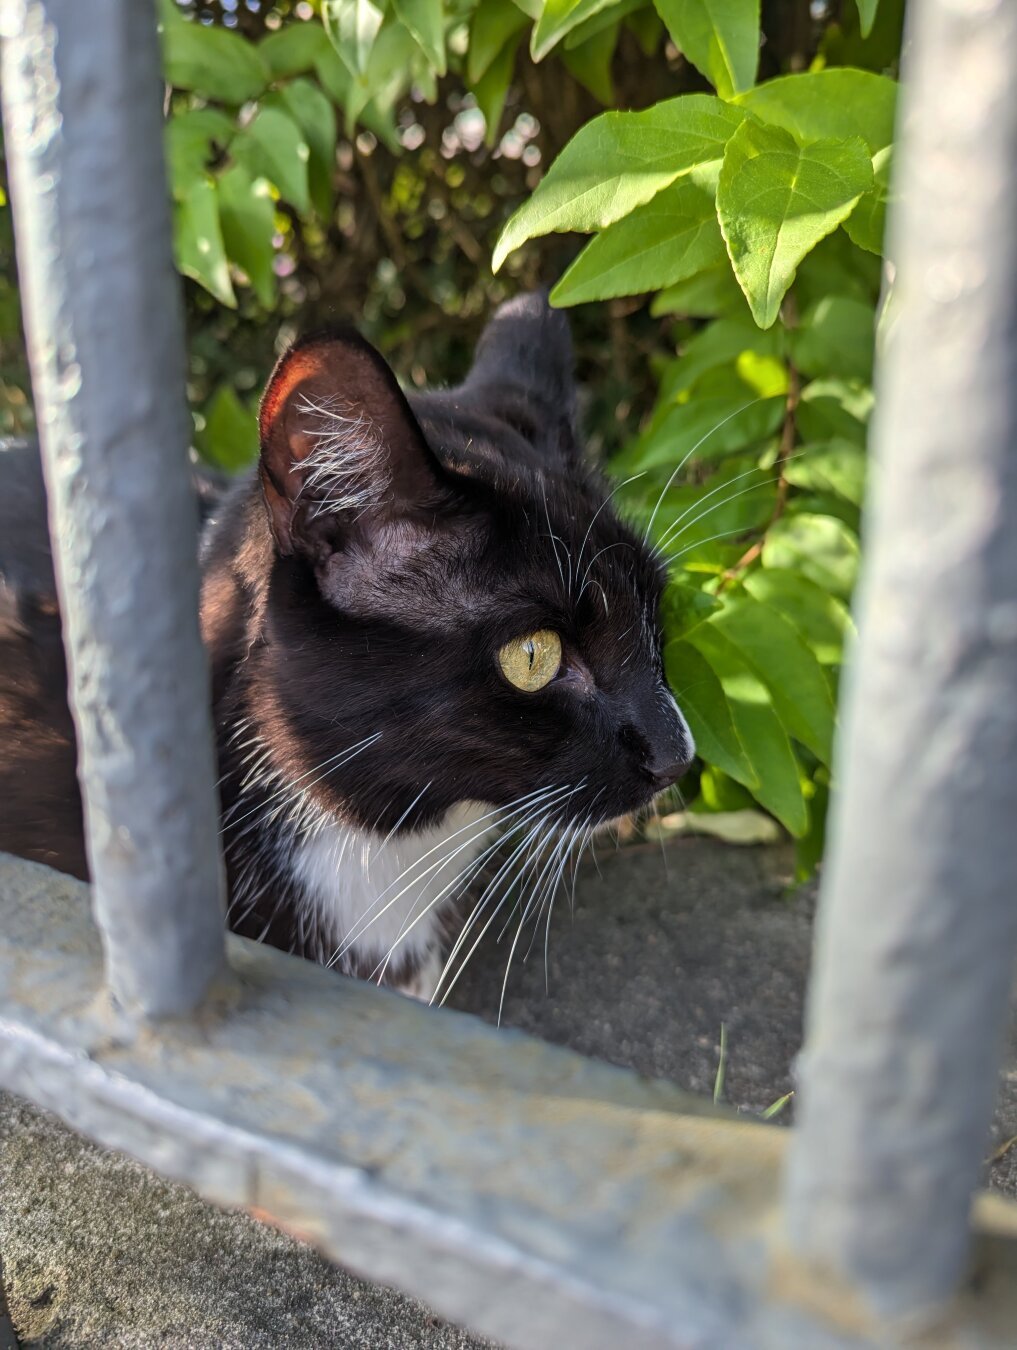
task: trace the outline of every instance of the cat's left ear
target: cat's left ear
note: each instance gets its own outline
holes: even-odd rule
[[[477,346],[474,363],[463,388],[490,412],[515,426],[520,422],[519,410],[527,412],[521,431],[529,425],[540,432],[531,439],[547,441],[568,458],[579,453],[576,419],[575,356],[566,314],[551,307],[545,290],[521,294],[502,304],[488,323]]]
[[[260,409],[260,477],[273,533],[279,553],[312,552],[335,546],[336,538],[366,515],[391,519],[411,512],[435,509],[447,495],[442,472],[390,368],[376,350],[352,329],[304,338],[285,353],[271,375]]]

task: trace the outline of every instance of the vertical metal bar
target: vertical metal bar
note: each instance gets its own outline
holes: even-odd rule
[[[77,734],[96,916],[101,927],[111,988],[121,1004],[147,1015],[177,1014],[194,1007],[223,961],[223,910],[206,663],[197,622],[196,512],[188,482],[183,325],[178,283],[172,267],[168,200],[162,151],[161,74],[154,5],[146,0],[0,0],[3,105],[19,263]]]
[[[899,157],[901,204],[891,225],[891,252],[897,267],[877,404],[874,475],[867,529],[867,566],[860,603],[861,640],[851,677],[831,854],[822,890],[815,970],[801,1070],[800,1121],[786,1177],[787,1226],[793,1247],[849,1278],[881,1315],[909,1315],[934,1306],[954,1290],[967,1259],[969,1205],[985,1151],[1017,940],[1017,90],[1017,9],[1012,0],[924,0],[911,10]]]

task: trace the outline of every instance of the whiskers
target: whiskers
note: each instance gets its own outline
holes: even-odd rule
[[[398,933],[379,953],[367,977],[379,983],[413,944],[408,941],[416,929],[472,890],[479,890],[444,962],[430,1003],[442,1005],[448,1000],[486,934],[514,902],[498,941],[518,917],[508,956],[499,1009],[500,1020],[510,970],[525,929],[532,922],[531,949],[544,921],[545,983],[552,909],[571,868],[573,904],[576,866],[595,829],[593,813],[603,790],[592,799],[586,812],[577,818],[570,804],[586,787],[586,778],[576,783],[540,788],[468,822],[400,871],[345,933],[325,964],[334,967],[354,956],[362,967],[364,950],[370,950],[374,931],[392,933],[391,922],[399,923]],[[399,918],[384,918],[393,911]]]

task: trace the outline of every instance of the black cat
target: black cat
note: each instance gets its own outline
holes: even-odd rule
[[[523,915],[549,903],[572,845],[604,822],[642,807],[684,772],[693,756],[692,737],[664,681],[657,610],[664,577],[647,544],[618,519],[603,480],[583,459],[575,428],[571,346],[565,321],[537,295],[503,305],[482,337],[472,371],[461,388],[406,398],[383,359],[354,332],[327,333],[301,340],[280,359],[262,401],[259,472],[232,490],[205,531],[201,622],[211,660],[231,926],[241,933],[430,998],[441,981],[455,900],[500,842],[506,856],[485,886],[452,953],[462,958],[505,906],[513,883],[524,876]],[[70,867],[81,853],[49,857],[24,831],[25,806],[9,829],[4,807],[0,846]],[[33,790],[26,779],[13,787],[23,803]]]

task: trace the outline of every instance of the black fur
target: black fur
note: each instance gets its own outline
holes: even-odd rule
[[[320,959],[328,944],[302,918],[299,891],[287,869],[286,836],[300,825],[271,807],[286,782],[330,814],[380,835],[436,824],[459,801],[505,805],[540,787],[574,786],[561,820],[605,820],[640,808],[687,767],[693,748],[663,681],[658,607],[664,576],[642,540],[618,518],[601,476],[584,460],[575,426],[571,347],[565,322],[539,295],[504,305],[482,338],[474,368],[461,388],[406,399],[378,354],[351,332],[315,335],[285,354],[269,384],[263,405],[261,473],[232,490],[205,535],[202,623],[211,658],[232,923],[238,930]],[[355,437],[374,434],[373,450],[358,449],[357,501],[347,509],[306,475],[316,453],[302,409],[306,398],[318,406],[335,396]],[[559,676],[538,693],[522,693],[504,680],[495,657],[503,642],[538,629],[554,629],[563,639],[565,659]],[[345,765],[321,777],[319,767],[369,737],[376,738]],[[251,772],[252,754],[273,773],[267,780]]]

